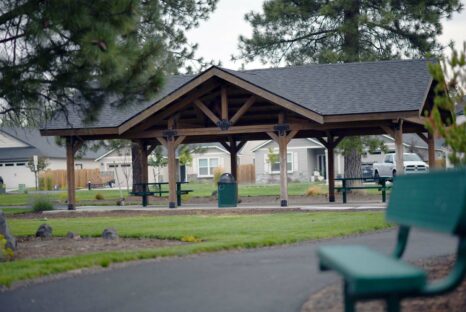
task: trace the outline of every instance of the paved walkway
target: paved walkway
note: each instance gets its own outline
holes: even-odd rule
[[[227,252],[141,263],[123,268],[58,280],[22,288],[0,294],[0,306],[3,311],[118,311],[151,311],[168,312],[191,311],[213,312],[222,311],[265,311],[270,312],[299,311],[310,294],[338,280],[337,276],[331,273],[320,273],[317,268],[316,247],[320,244],[364,244],[385,252],[391,250],[395,241],[395,231],[383,232],[342,239],[335,239],[318,243],[305,243],[292,246],[236,252]],[[423,232],[413,232],[406,257],[411,260],[452,253],[455,247],[455,241],[451,238]]]
[[[387,208],[385,203],[371,202],[355,202],[346,204],[338,203],[325,203],[306,205],[293,205],[286,207],[280,207],[276,205],[258,203],[253,205],[249,204],[239,204],[237,208],[248,209],[272,209],[293,210],[297,209],[308,210],[354,210],[383,209]],[[230,208],[219,208],[215,205],[209,204],[186,204],[173,210],[167,207],[155,206],[150,206],[144,207],[140,205],[116,206],[79,206],[74,212],[114,211],[121,211],[125,210],[140,211],[145,211],[184,210],[203,209],[201,210],[219,209],[226,210]],[[47,211],[43,213],[54,213],[66,211],[66,207],[61,207],[63,208],[52,211]]]

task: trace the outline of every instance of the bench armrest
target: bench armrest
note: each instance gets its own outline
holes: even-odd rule
[[[394,249],[392,253],[392,256],[396,258],[401,258],[403,255],[407,245],[410,229],[410,228],[406,226],[400,225],[398,232],[397,239],[397,244]]]

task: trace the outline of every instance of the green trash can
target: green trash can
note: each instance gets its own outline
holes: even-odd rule
[[[18,184],[18,192],[21,193],[25,193],[26,191],[26,185],[24,184]]]
[[[229,207],[237,207],[238,195],[237,184],[233,176],[229,173],[225,173],[221,175],[221,176],[218,182],[218,190],[217,194],[218,198],[218,208]]]

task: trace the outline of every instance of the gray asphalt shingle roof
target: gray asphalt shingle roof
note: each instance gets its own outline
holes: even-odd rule
[[[60,146],[55,143],[55,137],[45,137],[41,136],[39,130],[23,128],[0,128],[0,132],[3,132],[26,144],[28,146],[24,147],[0,148],[0,161],[26,160],[29,159],[34,155],[42,156],[52,158],[66,158],[66,152],[65,148]],[[94,159],[104,152],[101,151],[95,152],[89,150],[80,158],[85,159]]]
[[[388,112],[410,111],[419,110],[423,104],[431,83],[431,78],[427,66],[428,60],[398,60],[396,61],[364,62],[358,63],[305,65],[301,66],[240,71],[221,69],[226,72],[303,107],[322,115],[337,115]],[[50,122],[46,128],[51,129],[116,127],[142,112],[196,77],[191,75],[184,75],[169,77],[165,86],[156,98],[150,101],[136,103],[132,106],[119,110],[109,105],[104,106],[98,122],[86,125],[82,123],[81,118],[76,112],[72,111],[69,117],[69,125],[63,117]]]

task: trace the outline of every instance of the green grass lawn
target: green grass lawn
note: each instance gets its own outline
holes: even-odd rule
[[[100,266],[106,267],[112,263],[168,256],[179,256],[197,253],[240,248],[253,248],[347,235],[382,229],[389,227],[385,220],[382,212],[300,212],[296,213],[265,214],[261,215],[205,215],[141,217],[107,217],[51,219],[46,222],[53,227],[54,236],[65,236],[69,230],[84,236],[100,236],[105,227],[114,227],[122,237],[147,237],[167,239],[181,239],[192,235],[202,242],[179,246],[133,251],[106,252],[58,258],[27,260],[19,260],[0,264],[0,285],[8,285],[15,281],[81,268]],[[12,233],[17,236],[31,236],[43,221],[39,219],[18,219],[10,218],[9,223]]]
[[[239,196],[276,196],[280,194],[280,188],[279,184],[258,184],[256,185],[239,185]],[[107,189],[103,190],[77,190],[76,195],[78,203],[88,201],[95,200],[96,193],[102,194],[105,200],[110,200],[115,201],[120,198],[120,193],[118,189]],[[0,206],[28,206],[36,195],[30,194],[2,194],[0,197]],[[318,189],[320,194],[327,194],[327,186],[323,183],[288,183],[288,195],[295,196],[305,195],[308,188],[312,186]],[[212,183],[190,183],[182,186],[182,188],[193,190],[189,196],[194,197],[208,197],[218,188]],[[63,191],[49,193],[43,196],[48,196],[50,200],[63,203],[67,198],[67,193]],[[94,201],[92,205],[109,205],[108,201]],[[381,194],[375,189],[365,190],[366,194]],[[127,197],[128,193],[126,189],[122,189],[123,197]],[[141,203],[139,200],[134,203]]]
[[[279,185],[270,184],[272,185],[239,185],[239,192],[240,196],[270,196],[279,194]],[[95,199],[96,194],[102,194],[106,200],[116,200],[120,198],[120,191],[116,189],[106,190],[78,190],[76,193],[76,197],[78,201],[87,201]],[[0,206],[16,206],[29,205],[34,196],[38,196],[31,194],[2,194],[0,197]],[[193,190],[190,196],[201,197],[211,196],[212,192],[218,188],[212,183],[190,183],[181,187],[183,188]],[[304,195],[311,184],[309,183],[289,183],[289,195]],[[64,190],[59,192],[53,192],[46,195],[53,201],[58,201],[63,202],[67,199],[67,194]],[[327,187],[323,184],[313,184],[320,188],[324,191]],[[129,194],[124,188],[122,191],[124,198]]]

